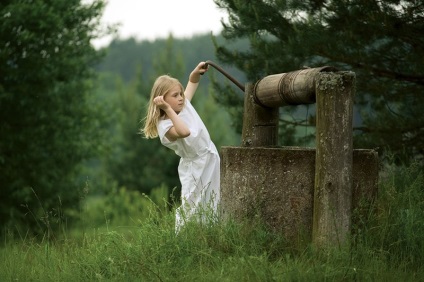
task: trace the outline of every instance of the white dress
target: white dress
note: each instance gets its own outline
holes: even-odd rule
[[[182,205],[176,210],[176,230],[178,231],[184,224],[188,220],[192,218],[194,214],[201,216],[197,219],[203,221],[209,219],[214,219],[217,212],[220,198],[220,158],[217,150],[209,135],[208,131],[200,117],[188,99],[186,99],[184,109],[177,115],[188,125],[191,134],[185,138],[180,138],[172,142],[167,139],[165,134],[173,125],[171,119],[163,119],[158,122],[158,131],[160,140],[163,145],[175,151],[175,153],[181,157],[178,168],[178,171],[181,184],[181,197]]]

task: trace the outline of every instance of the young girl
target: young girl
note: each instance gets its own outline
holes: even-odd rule
[[[200,62],[191,73],[185,90],[178,80],[167,75],[163,75],[157,78],[152,88],[145,125],[142,131],[147,138],[159,137],[162,144],[171,149],[181,157],[178,170],[181,186],[181,197],[182,205],[176,210],[176,230],[178,231],[184,223],[195,215],[200,215],[203,221],[206,210],[215,215],[220,197],[220,159],[217,149],[211,140],[207,129],[190,101],[194,95],[200,80],[200,76],[207,71],[207,66],[204,62]]]

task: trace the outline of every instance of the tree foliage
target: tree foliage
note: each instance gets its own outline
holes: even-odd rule
[[[217,5],[228,12],[228,22],[223,22],[223,36],[228,40],[247,38],[250,43],[250,49],[246,51],[239,51],[217,44],[217,55],[220,60],[233,64],[246,73],[248,80],[254,82],[264,76],[271,74],[287,72],[299,69],[304,66],[315,67],[326,65],[331,65],[343,70],[355,71],[357,78],[356,106],[361,113],[362,125],[356,128],[355,146],[378,147],[394,152],[401,160],[413,157],[424,157],[424,117],[422,110],[424,103],[424,60],[424,5],[422,1],[408,0],[329,0],[325,1],[307,0],[255,0],[251,1],[229,0],[214,0]]]
[[[103,1],[95,1],[90,4],[83,4],[78,0],[57,0],[53,1],[33,0],[15,0],[0,2],[0,15],[2,19],[0,23],[0,162],[0,196],[2,204],[0,210],[0,225],[5,229],[10,224],[17,225],[25,221],[33,224],[40,219],[40,211],[44,211],[43,218],[48,217],[47,211],[59,206],[64,210],[76,204],[79,196],[75,181],[76,170],[81,161],[94,155],[101,145],[102,136],[102,126],[105,117],[90,95],[91,83],[89,79],[94,77],[92,67],[102,56],[89,42],[103,33],[99,28],[99,19],[104,7]]]

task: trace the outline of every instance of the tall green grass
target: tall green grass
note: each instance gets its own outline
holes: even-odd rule
[[[413,165],[407,168],[391,167],[386,170],[380,182],[379,194],[374,211],[370,214],[366,224],[355,230],[351,246],[343,249],[337,248],[317,251],[312,245],[298,246],[286,241],[283,235],[270,232],[260,221],[235,222],[230,220],[209,225],[190,222],[176,235],[174,227],[174,214],[154,204],[144,218],[124,226],[108,224],[107,228],[94,228],[79,235],[56,236],[55,241],[45,237],[42,241],[26,238],[17,240],[5,239],[0,250],[0,281],[192,281],[421,281],[424,276],[423,242],[424,238],[424,180],[422,167]]]
[[[371,223],[362,238],[362,243],[377,251],[382,253],[390,265],[397,267],[403,267],[405,270],[409,268],[414,269],[416,268],[421,269],[424,264],[424,169],[422,165],[415,163],[407,167],[401,167],[395,166],[386,168],[380,180],[378,202],[376,213],[371,218]]]

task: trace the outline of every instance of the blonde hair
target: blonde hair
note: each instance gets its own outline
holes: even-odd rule
[[[160,117],[163,117],[165,114],[163,110],[159,109],[153,101],[155,97],[161,96],[165,96],[171,89],[177,85],[180,86],[183,97],[185,99],[184,93],[184,89],[181,83],[176,79],[168,75],[162,75],[157,78],[154,83],[150,94],[150,98],[147,111],[147,115],[144,120],[145,120],[144,127],[140,130],[143,135],[147,138],[154,138],[158,137],[158,132],[157,127]]]

